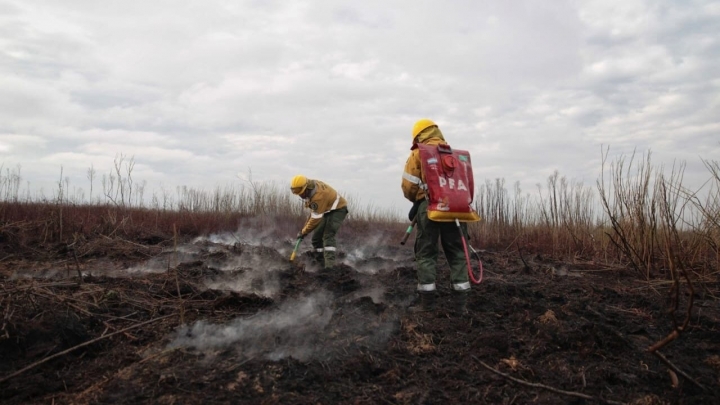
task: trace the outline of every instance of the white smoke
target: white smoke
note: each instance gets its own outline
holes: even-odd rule
[[[386,302],[384,297],[385,293],[385,288],[379,287],[373,287],[369,288],[361,289],[350,294],[345,298],[348,302],[360,298],[365,297],[369,297],[373,303],[378,304]]]
[[[142,263],[128,268],[124,271],[131,274],[140,273],[161,273],[165,272],[170,268],[176,267],[180,264],[195,261],[201,252],[200,248],[196,246],[187,244],[165,249],[160,254]]]
[[[215,350],[234,346],[247,358],[263,356],[271,361],[291,356],[302,361],[312,357],[315,352],[323,348],[318,344],[323,334],[321,332],[329,323],[333,313],[330,307],[330,297],[325,293],[318,293],[310,296],[286,301],[276,311],[262,311],[250,318],[238,318],[225,325],[211,324],[201,320],[190,326],[183,326],[179,328],[169,347],[192,347],[202,351]]]
[[[284,242],[273,236],[274,232],[274,227],[265,225],[265,219],[247,218],[239,229],[234,232],[225,232],[207,235],[198,237],[193,240],[194,244],[207,242],[229,246],[237,244],[256,246],[268,246],[278,249]]]
[[[413,250],[411,246],[400,246],[398,238],[398,246],[392,246],[387,244],[387,236],[381,233],[372,235],[368,236],[365,243],[355,245],[353,249],[348,250],[344,259],[345,263],[360,273],[373,275],[386,270],[391,270],[401,265],[411,265],[413,257]]]
[[[208,242],[227,246],[231,246],[245,242],[235,233],[225,232],[218,234],[211,234],[207,236],[201,236],[196,238],[191,242],[194,244],[200,244]]]
[[[264,272],[260,270],[250,270],[240,273],[236,273],[206,281],[205,286],[210,289],[219,290],[227,290],[251,294],[271,298],[279,292],[281,286],[276,272]]]

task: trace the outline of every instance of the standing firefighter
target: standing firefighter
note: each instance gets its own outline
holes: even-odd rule
[[[312,241],[316,260],[324,265],[325,270],[336,266],[336,235],[348,212],[346,200],[331,187],[322,181],[309,179],[303,175],[296,175],[291,181],[291,191],[305,200],[305,206],[311,210],[311,215],[297,236],[298,239],[302,239],[314,230]]]
[[[467,236],[467,222],[480,220],[470,206],[472,201],[474,186],[472,178],[472,168],[469,155],[466,151],[453,151],[446,142],[438,126],[430,119],[421,119],[414,124],[412,131],[413,145],[404,169],[401,186],[405,197],[414,204],[408,216],[410,220],[417,219],[416,226],[415,253],[417,272],[419,302],[410,309],[414,312],[428,311],[435,309],[437,264],[439,251],[438,244],[439,238],[449,265],[453,292],[454,311],[458,314],[467,314],[467,299],[471,287],[467,271],[465,254],[461,232]]]

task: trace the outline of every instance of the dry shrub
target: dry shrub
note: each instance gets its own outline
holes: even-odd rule
[[[545,313],[538,318],[539,322],[543,324],[557,324],[558,320],[553,310],[547,310]]]
[[[718,355],[714,355],[709,357],[705,360],[705,363],[720,371],[720,356]]]
[[[636,399],[629,403],[631,405],[666,405],[670,403],[670,402],[662,400],[661,398],[656,395],[646,395],[642,397],[637,399]]]
[[[403,321],[402,329],[408,337],[407,348],[412,354],[426,354],[435,352],[437,348],[433,341],[432,336],[428,334],[421,333],[417,331],[418,325],[410,321]]]

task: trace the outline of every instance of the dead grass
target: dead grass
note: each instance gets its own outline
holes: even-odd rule
[[[684,277],[704,283],[714,280],[720,265],[720,162],[703,160],[710,174],[706,189],[701,192],[682,187],[683,164],[670,169],[652,166],[649,153],[641,159],[621,157],[608,163],[606,149],[597,190],[566,178],[555,171],[548,177],[545,185],[537,184],[537,194],[524,193],[516,182],[510,191],[502,178],[478,185],[474,205],[484,220],[469,225],[471,244],[477,248],[517,252],[521,255],[539,254],[574,261],[590,261],[615,268],[631,266],[645,281],[656,278],[674,280]],[[20,168],[0,170],[0,238],[11,245],[32,248],[50,244],[72,246],[76,243],[99,237],[147,241],[157,241],[248,229],[259,230],[271,237],[292,238],[308,216],[300,200],[279,183],[254,181],[250,171],[237,185],[219,186],[209,191],[180,186],[173,192],[162,188],[148,198],[146,184],[133,178],[134,158],[118,155],[111,170],[101,175],[88,168],[89,196],[80,188],[71,186],[61,170],[57,188],[49,198],[42,195],[33,197],[23,188]],[[351,212],[341,230],[342,235],[358,238],[372,238],[384,243],[399,242],[407,225],[403,213],[383,208],[350,195]]]

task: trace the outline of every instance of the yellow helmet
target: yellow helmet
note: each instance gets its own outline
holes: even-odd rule
[[[433,121],[429,119],[421,119],[415,123],[412,130],[412,139],[414,140],[417,135],[424,130],[428,128],[433,126],[437,126],[437,124]]]
[[[301,195],[305,191],[307,187],[308,181],[307,177],[303,175],[295,175],[291,181],[291,191],[296,195]]]

